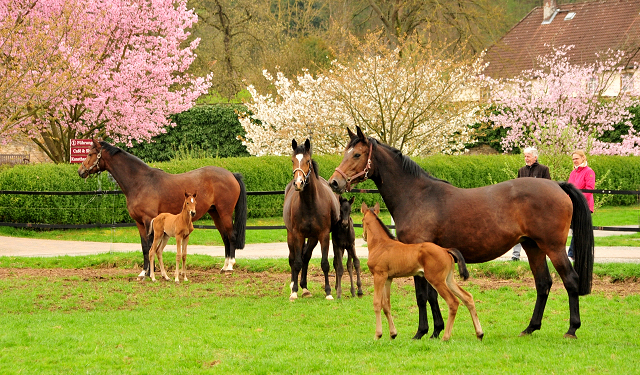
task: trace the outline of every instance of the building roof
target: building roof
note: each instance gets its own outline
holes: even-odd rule
[[[494,78],[514,77],[524,70],[535,68],[536,57],[549,53],[553,46],[574,45],[568,54],[571,62],[575,64],[586,64],[596,62],[596,52],[605,52],[609,49],[626,51],[632,57],[628,66],[640,62],[640,54],[638,50],[640,46],[640,0],[608,0],[558,5],[555,14],[549,23],[543,24],[543,7],[536,7],[503,37],[487,51],[485,61],[490,63],[484,73]]]

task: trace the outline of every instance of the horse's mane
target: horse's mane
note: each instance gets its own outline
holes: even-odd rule
[[[127,152],[116,146],[110,144],[104,141],[100,141],[100,144],[104,150],[105,150],[112,156],[116,154],[121,153],[129,157],[137,160],[146,165],[146,163],[136,156]]]
[[[368,208],[377,220],[380,225],[384,230],[390,239],[397,240],[396,236],[392,234],[388,227],[384,224],[380,218],[375,214],[372,208]]]
[[[120,152],[124,152],[123,150],[118,147],[112,145],[104,141],[100,141],[100,144],[104,150],[105,150],[111,155],[113,155]]]
[[[435,181],[445,182],[445,183],[449,184],[449,182],[445,180],[440,179],[433,176],[428,172],[423,169],[415,162],[405,155],[403,155],[401,151],[395,148],[385,144],[378,142],[375,138],[367,137],[368,141],[373,143],[375,147],[379,146],[386,149],[396,157],[400,159],[402,168],[403,170],[413,176],[417,177],[424,176]],[[348,147],[352,147],[356,145],[360,140],[359,138],[355,138],[349,143]]]
[[[319,178],[318,170],[318,166],[317,162],[313,159],[311,157],[311,162],[313,171],[316,178]],[[293,155],[302,154],[306,153],[307,150],[305,149],[304,145],[298,145],[296,149],[294,151]]]

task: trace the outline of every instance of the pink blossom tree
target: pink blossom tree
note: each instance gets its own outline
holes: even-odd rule
[[[69,139],[96,136],[109,137],[115,141],[130,144],[132,140],[146,141],[169,125],[168,115],[186,110],[192,106],[197,98],[208,90],[210,79],[189,76],[185,72],[195,57],[194,52],[199,39],[183,46],[189,35],[187,31],[198,17],[186,7],[186,0],[123,1],[119,0],[91,1],[85,0],[10,0],[0,5],[0,13],[3,17],[0,44],[5,61],[12,62],[0,66],[9,78],[0,79],[0,89],[3,93],[12,90],[18,94],[5,96],[4,111],[11,111],[1,120],[0,131],[4,141],[16,134],[26,134],[56,162],[68,160]]]
[[[508,129],[507,136],[502,139],[502,147],[507,151],[517,147],[536,145],[542,153],[551,157],[565,155],[578,148],[585,149],[594,154],[603,154],[640,155],[640,141],[629,121],[633,115],[627,109],[636,103],[633,90],[615,90],[615,86],[620,83],[620,74],[623,70],[625,57],[623,52],[609,52],[608,57],[600,56],[595,64],[578,65],[570,63],[567,53],[572,47],[567,46],[554,49],[552,53],[538,58],[538,68],[525,71],[519,77],[493,83],[491,101],[499,110],[489,115],[488,119],[497,125]],[[630,128],[629,133],[623,137],[623,142],[619,144],[602,143],[596,139],[607,130],[613,130],[613,124],[626,123]]]

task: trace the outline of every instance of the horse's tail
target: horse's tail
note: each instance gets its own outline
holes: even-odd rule
[[[447,251],[454,257],[454,261],[458,262],[458,267],[460,275],[463,279],[463,280],[467,280],[469,278],[469,274],[464,257],[463,256],[458,249],[454,248],[447,249]]]
[[[238,182],[240,189],[240,194],[236,203],[235,210],[234,229],[236,240],[236,249],[243,249],[245,246],[246,231],[247,211],[247,194],[245,184],[244,184],[242,175],[239,173],[234,173],[234,176]]]
[[[150,237],[154,230],[153,229],[153,223],[155,219],[155,218],[151,220],[147,229],[147,237]]]
[[[572,184],[567,182],[559,182],[560,187],[569,195],[573,205],[573,214],[571,223],[573,231],[574,252],[575,258],[574,267],[579,277],[579,282],[578,291],[579,295],[585,295],[590,294],[592,287],[592,279],[594,259],[594,240],[591,213],[586,199],[582,192]]]

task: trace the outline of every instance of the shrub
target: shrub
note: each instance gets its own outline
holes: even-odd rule
[[[126,201],[123,195],[55,196],[0,194],[0,221],[7,222],[73,224],[132,222],[126,210]],[[521,155],[478,155],[448,156],[439,155],[414,160],[434,176],[448,181],[455,186],[466,188],[481,187],[514,178],[517,171],[524,163]],[[286,156],[186,159],[167,162],[155,162],[148,165],[173,173],[180,173],[211,164],[242,174],[248,191],[283,191],[291,179],[292,169],[290,158]],[[20,165],[0,172],[0,190],[57,191],[78,191],[117,190],[117,186],[108,173],[103,173],[97,178],[82,179],[77,176],[77,165],[40,164],[36,165]],[[640,190],[640,157],[589,156],[589,165],[596,171],[597,181],[596,187],[601,189]],[[283,194],[273,195],[249,195],[248,200],[249,218],[282,216]],[[318,155],[313,158],[318,162],[320,175],[327,180],[341,161],[341,155]],[[356,196],[356,208],[364,201],[369,205],[383,201],[378,194],[345,193],[347,197]],[[638,197],[631,195],[614,195],[609,204],[624,205],[636,203]],[[376,189],[375,184],[370,180],[357,186],[358,189]],[[566,156],[566,164],[571,165],[570,156]],[[541,164],[545,162],[541,155]]]

